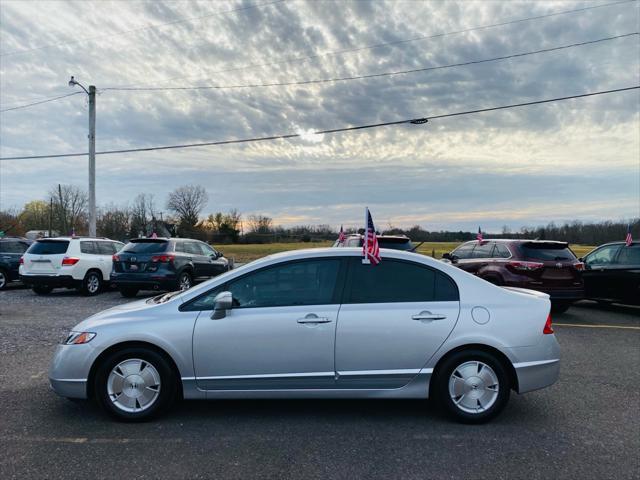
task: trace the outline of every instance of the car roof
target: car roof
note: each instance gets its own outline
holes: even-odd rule
[[[531,244],[547,244],[568,245],[568,242],[551,240],[532,239],[534,240],[526,239],[501,239],[483,238],[482,243],[490,242],[507,243],[515,243],[522,244],[526,243]],[[463,243],[478,242],[477,238],[472,240],[469,240]]]
[[[45,237],[36,239],[36,241],[59,241],[82,240],[98,240],[113,241],[117,242],[119,241],[110,239],[106,237],[101,237],[79,236],[60,236],[56,237]]]

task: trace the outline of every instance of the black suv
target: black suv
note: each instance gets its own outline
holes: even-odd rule
[[[233,264],[220,253],[205,243],[197,240],[177,238],[139,238],[132,240],[121,250],[113,256],[113,267],[111,279],[124,297],[135,297],[140,289],[165,290],[185,290],[189,288],[196,282],[208,279],[233,268]]]
[[[19,269],[20,259],[27,249],[31,245],[32,241],[25,238],[17,237],[0,238],[0,290],[5,289],[9,282],[19,280]]]
[[[410,239],[403,235],[378,235],[377,237],[379,248],[383,248],[406,251],[413,251],[414,247]],[[345,242],[340,243],[336,240],[333,247],[363,247],[364,237],[362,234],[351,234],[346,236]]]

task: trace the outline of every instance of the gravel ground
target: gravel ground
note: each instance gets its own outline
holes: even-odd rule
[[[92,314],[125,301],[115,291],[88,298],[63,290],[41,297],[24,288],[14,287],[0,293],[0,404],[0,478],[305,478],[510,478],[624,479],[640,478],[640,370],[640,309],[620,306],[602,307],[586,301],[555,317],[556,331],[563,353],[561,380],[550,388],[521,396],[513,395],[505,412],[490,424],[478,426],[455,425],[421,401],[245,401],[184,402],[166,417],[149,423],[131,425],[113,422],[89,402],[74,403],[58,397],[49,390],[46,372],[55,344],[75,323]]]

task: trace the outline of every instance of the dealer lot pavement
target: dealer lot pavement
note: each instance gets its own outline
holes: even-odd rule
[[[4,478],[346,478],[617,478],[640,478],[640,464],[640,309],[620,306],[603,307],[587,301],[554,318],[558,339],[562,347],[562,368],[560,381],[550,388],[520,396],[514,395],[505,412],[490,424],[478,426],[456,425],[422,401],[240,401],[184,402],[169,415],[149,424],[125,424],[113,422],[90,402],[75,403],[58,397],[48,389],[47,369],[55,345],[71,327],[86,316],[125,301],[116,291],[89,298],[65,290],[41,297],[24,288],[13,287],[0,293],[0,475]]]

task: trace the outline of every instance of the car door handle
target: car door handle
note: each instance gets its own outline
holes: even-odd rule
[[[331,321],[332,320],[326,317],[319,317],[315,314],[311,313],[302,318],[297,319],[297,323],[304,324],[311,324],[330,323]]]
[[[435,313],[435,314],[428,311],[423,311],[418,314],[412,316],[411,318],[414,320],[442,320],[447,318],[446,315],[440,314]]]

